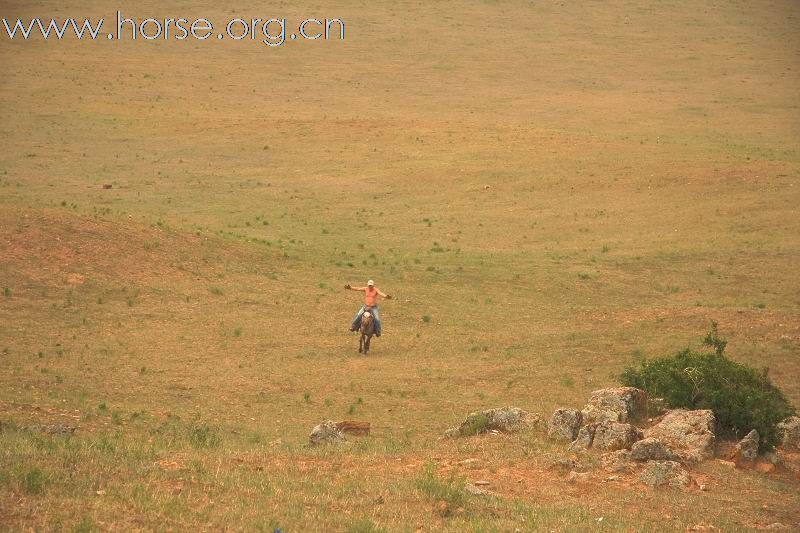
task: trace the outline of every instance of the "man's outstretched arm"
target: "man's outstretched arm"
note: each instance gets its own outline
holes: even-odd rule
[[[366,287],[352,287],[352,286],[348,284],[343,287],[347,290],[359,291],[363,291],[362,292],[366,290]]]
[[[383,297],[387,299],[392,299],[392,296],[384,293],[378,289],[377,290],[378,294],[382,297]]]

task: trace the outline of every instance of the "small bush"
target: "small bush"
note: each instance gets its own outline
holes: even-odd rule
[[[464,424],[460,428],[460,432],[461,436],[471,436],[487,432],[489,427],[490,422],[488,417],[481,413],[474,413],[476,414],[469,415]]]
[[[780,437],[777,430],[778,423],[795,412],[781,391],[770,382],[766,369],[760,371],[729,359],[723,355],[727,342],[719,338],[716,323],[712,322],[711,330],[704,340],[704,344],[714,349],[713,353],[684,349],[675,355],[643,361],[638,368],[628,367],[621,376],[622,384],[645,390],[650,396],[663,398],[668,407],[694,409],[711,409],[723,429],[740,436],[755,428],[761,437],[760,450],[766,451],[778,444]]]

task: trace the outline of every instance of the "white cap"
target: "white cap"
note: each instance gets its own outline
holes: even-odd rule
[[[369,281],[368,279],[367,285],[370,286],[374,286],[374,281],[370,279]]]

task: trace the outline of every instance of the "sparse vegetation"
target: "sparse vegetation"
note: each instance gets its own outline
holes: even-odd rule
[[[22,488],[25,493],[32,495],[40,495],[44,490],[46,481],[46,477],[43,471],[37,467],[33,467],[25,470],[22,475]]]
[[[221,440],[217,429],[206,424],[196,424],[189,427],[188,434],[190,443],[196,448],[214,448],[220,444]]]
[[[467,500],[467,494],[465,490],[465,483],[463,479],[452,477],[443,480],[437,475],[435,464],[429,463],[425,465],[422,473],[416,482],[417,489],[424,495],[435,502],[443,502],[447,505],[443,508],[447,513],[452,512],[459,508],[463,508]]]

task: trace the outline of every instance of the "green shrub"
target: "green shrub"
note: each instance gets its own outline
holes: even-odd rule
[[[711,330],[704,340],[704,345],[714,348],[713,352],[685,349],[674,355],[643,361],[638,368],[630,367],[621,374],[621,380],[624,385],[643,389],[652,397],[664,398],[666,405],[672,408],[712,409],[722,429],[740,436],[755,428],[761,437],[760,451],[769,450],[779,442],[777,423],[796,412],[781,391],[770,382],[766,369],[760,371],[729,359],[723,355],[727,342],[719,338],[716,323],[712,322]]]
[[[464,424],[460,428],[460,436],[471,436],[487,432],[489,427],[489,418],[485,415],[481,413],[474,413],[469,415]]]

